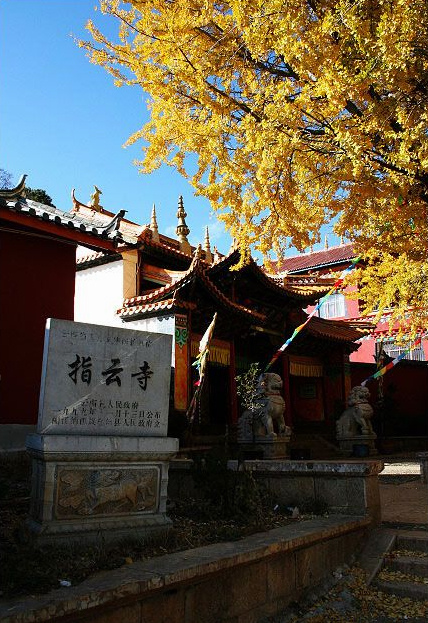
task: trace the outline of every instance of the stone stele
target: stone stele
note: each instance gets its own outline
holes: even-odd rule
[[[27,449],[33,461],[31,518],[28,527],[38,535],[39,541],[97,540],[101,536],[110,540],[133,536],[141,537],[169,526],[170,522],[166,515],[166,503],[169,459],[178,451],[178,440],[166,437],[167,431],[172,340],[169,335],[49,319],[46,330],[37,433],[27,438]]]
[[[168,335],[49,319],[46,330],[37,432],[44,435],[51,434],[150,436],[167,436],[172,337]]]

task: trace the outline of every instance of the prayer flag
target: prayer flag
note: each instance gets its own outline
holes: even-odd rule
[[[290,338],[288,338],[284,344],[280,347],[266,367],[265,372],[273,365],[280,355],[288,346],[302,329],[308,324],[311,319],[318,311],[327,299],[342,286],[347,273],[354,269],[356,265],[361,258],[361,256],[357,256],[352,262],[341,274],[340,278],[336,281],[330,290],[325,296],[321,298],[319,302],[308,316],[305,322],[298,326],[294,331]]]

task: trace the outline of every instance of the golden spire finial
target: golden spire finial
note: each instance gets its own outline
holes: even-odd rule
[[[213,258],[210,247],[209,230],[207,225],[206,227],[205,235],[204,248],[205,254],[205,258],[207,262],[212,263],[213,259]]]
[[[151,215],[150,229],[152,233],[152,240],[156,242],[159,242],[159,234],[157,221],[155,204],[153,204]]]
[[[177,235],[180,243],[180,250],[187,254],[191,254],[191,247],[188,241],[187,237],[190,231],[185,221],[187,214],[185,211],[183,201],[183,197],[180,195],[178,203],[178,209],[177,213],[178,223],[176,230]]]
[[[329,246],[328,241],[328,237],[326,234],[325,239],[324,247],[326,251],[327,249],[328,251]]]

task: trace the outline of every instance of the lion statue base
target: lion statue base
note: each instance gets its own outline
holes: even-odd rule
[[[238,443],[247,445],[254,444],[263,449],[264,458],[277,458],[285,456],[286,446],[291,436],[291,428],[286,426],[284,418],[285,402],[281,394],[282,380],[278,374],[272,373],[263,373],[258,380],[256,404],[254,409],[245,411],[238,421]],[[273,452],[272,443],[278,446],[277,450]]]
[[[360,385],[352,388],[348,396],[347,403],[347,407],[338,420],[336,424],[336,433],[337,439],[342,450],[351,453],[355,445],[367,445],[369,449],[369,454],[375,453],[374,441],[377,437],[370,422],[373,415],[373,409],[369,403],[370,393],[366,387]]]

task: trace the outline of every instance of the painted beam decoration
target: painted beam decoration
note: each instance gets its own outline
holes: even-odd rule
[[[166,436],[167,430],[171,365],[172,336],[154,333],[52,319],[47,319],[37,433],[45,434],[144,436]]]

